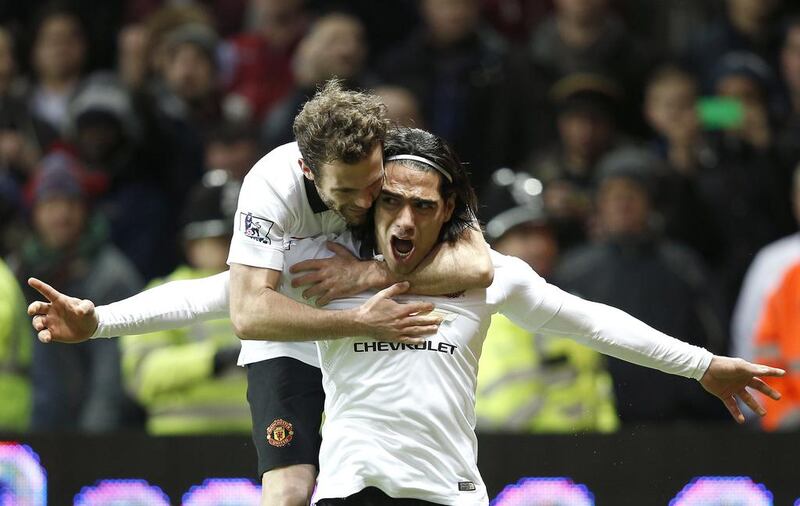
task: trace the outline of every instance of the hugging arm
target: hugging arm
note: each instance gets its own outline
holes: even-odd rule
[[[274,270],[231,264],[231,317],[238,336],[243,339],[290,341],[306,341],[364,335],[380,339],[414,344],[423,342],[422,336],[436,333],[440,318],[426,314],[434,308],[431,304],[422,302],[403,304],[396,303],[390,298],[407,290],[407,284],[396,284],[379,292],[362,305],[351,309],[334,311],[315,308],[295,301],[276,291],[281,273]]]
[[[442,243],[434,248],[413,272],[402,277],[389,271],[385,263],[377,260],[359,260],[344,247],[335,243],[329,243],[328,247],[335,255],[329,258],[303,261],[291,266],[290,273],[300,274],[291,281],[294,287],[307,286],[303,294],[307,299],[317,298],[317,305],[324,305],[334,300],[372,289],[382,289],[399,282],[408,282],[410,286],[409,292],[418,295],[442,295],[456,293],[471,289],[486,288],[493,282],[494,270],[487,245],[480,231],[476,229],[468,229],[460,239],[453,243]]]

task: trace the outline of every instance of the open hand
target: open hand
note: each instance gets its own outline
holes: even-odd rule
[[[436,334],[442,317],[428,315],[434,308],[434,304],[422,302],[397,303],[390,298],[401,294],[408,290],[409,286],[408,282],[401,282],[393,285],[377,293],[356,310],[356,319],[363,327],[363,333],[378,340],[411,344],[421,344],[425,341],[423,336]]]
[[[37,336],[41,342],[48,343],[52,341],[66,343],[78,343],[86,340],[97,330],[98,322],[94,304],[89,300],[83,300],[68,296],[59,292],[49,285],[35,278],[30,278],[27,283],[46,298],[48,302],[37,301],[30,304],[28,308],[28,313],[32,318],[32,326],[38,332]]]
[[[759,378],[765,376],[783,376],[786,372],[780,369],[748,362],[742,359],[720,356],[714,356],[708,368],[700,380],[701,385],[710,393],[718,397],[738,423],[744,423],[745,419],[737,403],[737,398],[742,400],[751,410],[760,416],[764,416],[766,411],[746,388],[752,388],[775,400],[780,399],[781,395]]]

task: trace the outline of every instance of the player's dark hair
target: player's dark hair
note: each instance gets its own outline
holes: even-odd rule
[[[322,164],[339,161],[349,164],[353,164],[365,159],[374,148],[382,144],[389,126],[389,121],[386,117],[386,109],[379,97],[367,93],[345,90],[340,80],[333,79],[326,82],[304,106],[294,120],[293,131],[303,158],[315,177],[319,177],[319,171]]]
[[[453,195],[455,199],[453,215],[442,227],[439,238],[439,242],[454,242],[470,229],[479,230],[479,225],[476,217],[477,199],[475,192],[470,183],[467,172],[454,151],[443,139],[422,129],[401,127],[392,129],[387,133],[383,148],[384,161],[393,156],[400,155],[413,155],[427,159],[439,166],[451,177],[451,182],[434,167],[419,161],[403,159],[393,161],[388,163],[399,163],[416,170],[428,171],[439,175],[439,192],[445,202]],[[369,255],[374,251],[374,225],[373,214],[370,213],[367,222],[355,230],[355,235],[362,241],[362,254]]]

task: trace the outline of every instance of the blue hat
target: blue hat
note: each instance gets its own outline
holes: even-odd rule
[[[775,80],[774,73],[769,65],[760,57],[753,53],[745,51],[733,51],[725,54],[714,66],[711,73],[711,83],[715,88],[723,78],[734,76],[741,76],[746,77],[757,82],[765,93],[769,92],[775,84]]]
[[[47,155],[41,161],[39,165],[39,173],[33,186],[33,202],[38,202],[46,198],[57,196],[62,197],[83,198],[85,194],[78,172],[77,161],[65,152],[58,151]]]

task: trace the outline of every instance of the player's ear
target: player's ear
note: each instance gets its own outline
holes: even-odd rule
[[[312,181],[314,180],[314,175],[310,168],[301,157],[299,160],[298,158],[298,163],[301,169],[301,170],[306,178]]]

